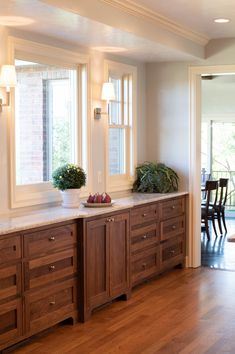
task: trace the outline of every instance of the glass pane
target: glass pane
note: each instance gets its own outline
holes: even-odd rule
[[[121,80],[119,77],[118,79],[114,78],[110,78],[110,80],[113,84],[114,85],[115,97],[115,101],[110,101],[110,109],[109,114],[110,120],[110,124],[122,124],[121,111]]]
[[[110,128],[109,131],[109,171],[110,175],[125,174],[125,129],[123,128]]]
[[[207,122],[202,122],[201,125],[201,167],[203,170],[204,171],[208,173],[209,160],[209,156],[210,150],[208,144],[208,135],[209,123]]]
[[[16,96],[16,183],[19,185],[37,183],[50,180],[52,171],[60,165],[67,162],[74,162],[74,146],[75,96],[76,70],[70,70],[62,68],[24,61],[16,60],[17,81]]]

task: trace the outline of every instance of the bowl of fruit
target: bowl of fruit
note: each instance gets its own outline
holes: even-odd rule
[[[111,206],[115,203],[114,202],[109,195],[110,194],[105,193],[99,194],[101,193],[95,193],[94,195],[90,194],[86,202],[83,202],[83,205],[86,207],[106,207]]]

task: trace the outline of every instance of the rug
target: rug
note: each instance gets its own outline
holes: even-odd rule
[[[227,237],[227,241],[230,242],[235,242],[235,234],[231,234],[233,235]]]

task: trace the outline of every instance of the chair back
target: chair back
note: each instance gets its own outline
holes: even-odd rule
[[[205,204],[207,210],[210,206],[214,207],[215,206],[217,202],[218,192],[218,181],[208,181],[210,180],[206,181],[205,188],[206,198],[206,202]]]
[[[219,189],[220,193],[219,198],[219,206],[225,206],[227,198],[228,190],[228,183],[229,179],[227,178],[220,178],[219,181]]]

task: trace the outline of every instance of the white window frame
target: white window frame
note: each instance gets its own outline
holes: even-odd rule
[[[109,117],[107,117],[106,122],[106,144],[105,148],[106,152],[105,160],[106,180],[106,190],[109,192],[118,192],[130,190],[132,189],[134,180],[135,170],[137,159],[137,145],[136,147],[137,129],[136,125],[137,119],[137,68],[134,66],[112,61],[105,60],[104,74],[104,81],[108,81],[111,72],[119,76],[130,75],[132,76],[132,108],[131,106],[132,114],[132,124],[131,128],[126,128],[131,130],[128,135],[126,142],[126,154],[125,154],[127,158],[126,163],[126,174],[110,175],[109,172],[109,128],[113,128],[109,123]],[[115,125],[115,127],[123,127],[119,125]]]
[[[90,169],[90,162],[89,136],[90,128],[87,117],[91,114],[88,103],[90,99],[89,94],[90,90],[88,74],[89,70],[89,57],[86,55],[81,55],[74,52],[55,47],[29,41],[13,37],[9,37],[8,43],[9,53],[9,60],[13,65],[15,58],[28,61],[37,62],[50,65],[56,65],[71,69],[77,70],[78,76],[78,80],[77,85],[78,89],[77,104],[77,112],[75,152],[75,162],[84,168],[87,174],[87,181],[86,186],[82,188],[81,196],[86,196],[90,188],[90,179],[88,178]],[[12,92],[13,96],[11,107],[9,114],[9,133],[10,167],[10,204],[11,208],[16,208],[36,205],[41,204],[55,203],[61,200],[60,193],[52,186],[51,182],[44,182],[35,184],[23,185],[16,185],[15,127],[14,92]]]

